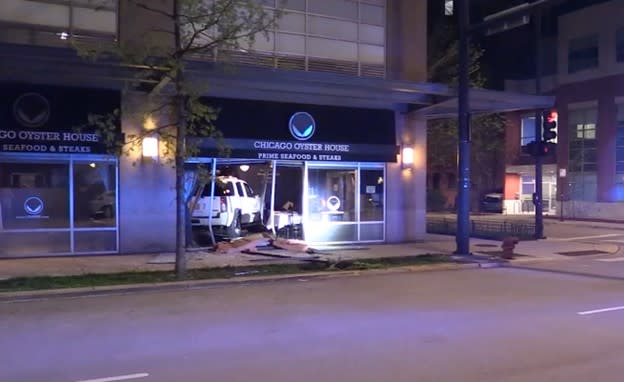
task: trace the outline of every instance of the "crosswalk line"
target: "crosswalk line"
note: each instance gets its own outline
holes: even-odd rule
[[[618,233],[616,234],[606,234],[587,236],[570,237],[566,238],[560,238],[550,239],[553,241],[574,241],[579,240],[598,239],[602,239],[610,237],[624,236],[624,234]]]
[[[617,257],[613,258],[608,258],[600,259],[596,259],[597,261],[606,262],[624,262],[624,257]]]

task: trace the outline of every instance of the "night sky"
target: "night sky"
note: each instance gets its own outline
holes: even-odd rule
[[[535,73],[533,26],[527,25],[506,32],[490,36],[476,35],[475,39],[485,50],[485,55],[482,64],[487,73],[490,80],[487,87],[501,90],[505,79],[514,79],[531,78]],[[555,0],[558,4],[544,12],[542,28],[544,36],[556,36],[557,30],[557,16],[591,5],[608,1],[609,0]],[[470,0],[471,23],[477,23],[486,16],[514,6],[535,0]],[[429,24],[430,28],[441,18],[445,18],[442,6],[444,2],[443,0],[429,0]]]

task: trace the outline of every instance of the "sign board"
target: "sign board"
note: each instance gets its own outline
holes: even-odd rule
[[[88,125],[89,114],[108,115],[120,106],[120,95],[119,91],[50,86],[36,86],[20,84],[4,83],[0,95],[0,152],[38,153],[87,154],[93,153],[106,154],[108,149],[94,128]]]
[[[230,150],[229,157],[240,159],[271,160],[377,162],[396,162],[399,151],[396,141],[394,111],[382,109],[369,109],[267,101],[211,98],[203,98],[203,102],[219,110],[215,125],[217,129],[223,133],[224,138],[218,142]],[[197,139],[201,157],[220,157],[219,146],[214,139]]]
[[[200,156],[219,157],[219,146],[224,146],[230,149],[229,157],[240,159],[313,161],[329,161],[338,162],[342,161],[359,162],[381,162],[385,163],[396,162],[399,147],[395,145],[355,144],[340,144],[325,142],[280,141],[262,140],[224,139],[218,142],[213,139],[203,139],[199,144]]]

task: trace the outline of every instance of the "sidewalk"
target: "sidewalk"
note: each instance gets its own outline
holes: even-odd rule
[[[155,254],[55,257],[12,259],[0,259],[0,279],[7,279],[19,277],[46,276],[61,276],[146,271],[173,270],[175,257],[173,253]],[[423,242],[402,244],[358,245],[318,249],[326,256],[334,260],[349,260],[369,258],[413,256],[428,254],[452,254],[455,249],[455,236],[427,234]],[[515,253],[520,255],[512,262],[521,262],[564,259],[569,258],[556,253],[575,251],[599,251],[614,255],[620,248],[615,244],[590,244],[552,239],[520,242],[516,247]],[[290,263],[302,260],[295,259],[277,258],[239,253],[229,254],[220,254],[206,251],[188,252],[188,265],[189,269],[234,266],[251,266],[263,264]],[[475,254],[493,255],[501,250],[499,241],[471,238],[471,252]]]

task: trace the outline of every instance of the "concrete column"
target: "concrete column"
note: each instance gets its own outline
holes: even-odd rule
[[[386,42],[387,78],[415,81],[427,81],[427,0],[387,0],[387,33]]]
[[[615,201],[615,180],[614,176],[616,169],[616,142],[615,138],[617,133],[616,124],[617,108],[612,93],[608,92],[605,96],[601,97],[598,107],[597,136],[597,202],[610,202]]]
[[[173,168],[161,157],[157,162],[149,158],[142,158],[141,147],[137,146],[134,152],[120,157],[119,204],[120,253],[154,252],[171,251],[175,248],[175,174]],[[122,94],[122,114],[121,118],[122,130],[127,140],[130,135],[139,133],[143,127],[143,108],[146,103],[146,95],[137,93],[126,92]]]
[[[406,168],[402,168],[400,155],[398,163],[387,164],[386,175],[386,241],[391,243],[421,241],[425,239],[426,229],[426,121],[415,117],[413,113],[409,115],[396,112],[397,144],[414,148],[414,164]]]

